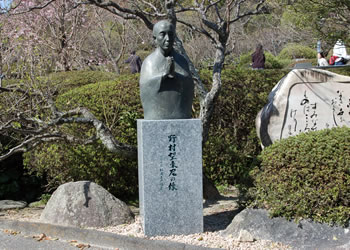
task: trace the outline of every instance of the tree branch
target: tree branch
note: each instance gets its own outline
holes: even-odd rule
[[[1,161],[18,152],[25,152],[28,150],[33,148],[43,142],[59,140],[63,140],[71,142],[84,142],[84,144],[91,143],[99,139],[108,150],[119,155],[134,159],[137,157],[137,150],[135,146],[124,144],[115,139],[111,131],[86,108],[78,108],[62,113],[57,113],[58,117],[48,123],[44,123],[43,121],[36,119],[28,119],[25,121],[30,121],[35,123],[38,129],[17,129],[12,127],[11,123],[19,120],[15,120],[5,123],[8,125],[0,127],[0,133],[9,132],[15,132],[27,135],[25,139],[18,145],[12,148],[6,153],[0,156],[0,161]],[[71,123],[88,124],[93,126],[96,130],[96,135],[94,140],[89,139],[85,140],[76,138],[73,136],[57,132],[54,128],[60,125],[67,124],[73,124]],[[49,132],[50,128],[54,130],[54,132]]]
[[[126,8],[122,7],[114,1],[104,0],[87,0],[89,3],[99,7],[107,10],[114,14],[119,16],[125,19],[141,19],[147,27],[147,28],[151,29],[153,28],[153,24],[146,16],[143,12],[139,10]]]
[[[264,2],[265,4],[265,0],[260,0],[258,4],[256,6],[255,10],[246,12],[242,14],[238,13],[240,12],[240,2],[237,8],[236,14],[235,18],[232,19],[227,23],[231,24],[238,21],[239,20],[245,17],[254,15],[263,14],[267,14],[268,12],[268,11],[265,7]]]
[[[57,0],[50,0],[45,3],[41,5],[37,5],[33,7],[28,7],[23,10],[17,12],[13,12],[9,14],[11,15],[19,15],[35,10],[43,9],[51,4]],[[21,6],[22,2],[21,0],[14,8],[11,8],[12,12],[13,11]]]

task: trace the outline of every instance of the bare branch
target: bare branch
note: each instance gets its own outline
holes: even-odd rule
[[[256,6],[255,10],[249,11],[242,14],[239,13],[240,7],[240,5],[238,5],[236,15],[233,19],[229,21],[229,24],[231,24],[245,17],[255,15],[262,14],[266,14],[267,12],[267,11],[264,6],[265,0],[260,0],[258,4]]]
[[[55,137],[55,135],[49,134],[42,134],[44,135],[40,135],[34,136],[24,140],[22,143],[10,149],[6,154],[2,155],[0,155],[0,161],[4,160],[13,155],[20,152],[27,152],[27,150],[32,149],[35,143],[36,143],[39,141],[44,139],[45,138],[51,138]],[[57,136],[57,139],[61,137],[59,136]]]
[[[218,0],[214,1],[210,1],[210,4],[206,6],[203,10],[204,10],[204,13],[207,13],[209,9],[213,7],[213,5],[216,9],[217,8],[217,4],[221,2],[223,0]],[[201,5],[203,6],[203,1]]]
[[[0,161],[5,159],[18,152],[25,152],[28,150],[33,148],[41,143],[49,140],[52,141],[64,139],[66,141],[84,143],[84,144],[91,143],[99,139],[108,150],[114,153],[130,158],[136,158],[137,152],[136,147],[122,143],[115,139],[115,138],[111,132],[104,123],[99,120],[86,108],[78,108],[65,112],[60,112],[55,115],[59,116],[48,123],[46,123],[39,119],[33,118],[29,119],[23,118],[14,119],[9,121],[4,125],[0,127],[0,131],[3,135],[4,132],[14,132],[27,135],[25,139],[18,145],[12,148],[6,153],[0,157]],[[73,136],[57,132],[55,128],[59,125],[73,123],[88,124],[94,126],[96,130],[96,135],[94,140],[90,139],[86,140],[76,138]],[[21,120],[31,122],[33,129],[19,128],[14,128],[11,124],[14,122],[18,122]],[[49,132],[52,128],[55,132]]]
[[[33,149],[39,145],[44,142],[48,142],[63,141],[77,144],[77,143],[85,145],[90,144],[96,141],[98,139],[94,138],[90,138],[85,140],[68,135],[59,133],[48,133],[44,134],[40,134],[24,139],[22,143],[10,149],[6,154],[2,155],[0,155],[0,162],[4,160],[17,153],[23,153]]]
[[[153,24],[146,16],[143,12],[139,10],[126,8],[122,7],[114,1],[104,0],[88,0],[89,3],[99,7],[107,10],[114,14],[119,16],[125,19],[141,19],[149,29],[153,29]]]
[[[197,27],[194,25],[179,19],[177,21],[182,24],[188,27],[192,30],[199,33],[204,35],[211,40],[211,41],[214,45],[216,42],[215,38],[208,32],[205,29]]]
[[[28,92],[22,89],[17,86],[10,86],[6,87],[0,87],[0,92],[16,92],[21,93],[27,95],[29,95]]]
[[[50,0],[45,3],[41,5],[38,5],[33,7],[29,7],[24,10],[16,12],[13,12],[9,14],[11,15],[18,15],[22,14],[35,10],[43,9],[52,3],[56,1],[57,0]],[[21,0],[14,8],[11,9],[14,10],[20,7],[22,2]]]

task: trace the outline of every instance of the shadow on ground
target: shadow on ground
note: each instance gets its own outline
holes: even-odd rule
[[[207,200],[203,205],[204,209],[204,232],[211,232],[218,231],[226,229],[228,225],[232,222],[233,218],[242,210],[239,206],[237,197],[228,197],[222,196],[220,200],[212,201]]]

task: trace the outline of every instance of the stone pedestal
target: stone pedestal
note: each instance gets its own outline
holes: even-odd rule
[[[187,234],[199,233],[203,231],[203,203],[202,180],[202,134],[201,121],[198,119],[176,119],[172,120],[137,120],[138,148],[139,188],[140,210],[141,219],[145,235],[150,236],[160,235]]]

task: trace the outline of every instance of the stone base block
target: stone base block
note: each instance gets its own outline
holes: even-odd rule
[[[138,157],[140,213],[144,232],[146,236],[181,234],[190,234],[203,232],[203,202],[202,179],[202,132],[201,121],[198,119],[178,119],[174,120],[137,120],[138,140]]]

